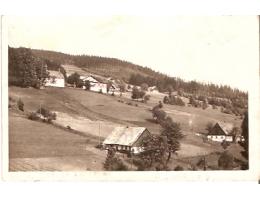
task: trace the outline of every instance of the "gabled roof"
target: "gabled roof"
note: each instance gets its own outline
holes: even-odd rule
[[[87,76],[89,77],[82,77],[83,82],[84,81],[87,81],[96,83],[100,82],[98,81],[94,78],[91,76]]]
[[[145,127],[116,127],[109,136],[105,139],[103,143],[106,144],[115,144],[128,146],[132,146],[138,139],[146,129]]]
[[[215,135],[214,132],[213,132],[216,126],[220,127],[223,131],[225,135],[230,135],[230,133],[232,130],[234,126],[232,126],[234,125],[230,123],[218,122],[217,122],[213,128],[213,130],[208,134],[211,135]]]
[[[218,122],[218,124],[222,129],[225,133],[227,135],[229,135],[232,130],[234,126],[230,123],[228,123]]]
[[[58,71],[48,70],[50,78],[51,77],[60,78],[64,79],[64,77],[62,73]]]

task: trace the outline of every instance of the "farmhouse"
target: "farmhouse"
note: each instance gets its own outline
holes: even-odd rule
[[[59,71],[54,71],[50,70],[48,71],[49,73],[49,77],[46,81],[45,86],[56,87],[65,87],[65,80],[63,74]]]
[[[107,84],[100,81],[99,81],[93,77],[92,76],[88,76],[86,77],[82,77],[82,79],[84,82],[89,81],[90,83],[90,90],[92,91],[106,93],[107,91]],[[83,89],[85,89],[85,86],[83,86]]]
[[[225,140],[229,142],[233,142],[233,135],[231,135],[231,132],[233,128],[233,125],[228,123],[225,123],[217,122],[210,132],[208,133],[207,138],[213,141],[221,142]]]
[[[123,153],[130,153],[136,154],[140,153],[144,151],[142,144],[143,140],[151,136],[150,132],[144,127],[116,127],[108,137],[104,140],[103,145],[106,149],[113,148],[117,151]]]

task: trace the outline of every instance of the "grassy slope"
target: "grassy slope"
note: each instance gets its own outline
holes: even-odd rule
[[[102,170],[104,159],[105,161],[105,152],[101,152],[93,147],[99,142],[92,138],[79,136],[55,127],[51,125],[40,122],[37,122],[29,120],[20,114],[10,111],[9,116],[9,156],[10,160],[9,167],[10,171],[37,171],[41,170],[46,171],[57,171],[86,170]]]
[[[51,110],[65,113],[73,118],[80,116],[94,120],[99,120],[111,122],[115,122],[119,125],[144,126],[148,128],[152,133],[157,134],[160,130],[159,125],[146,121],[151,118],[151,113],[149,110],[161,100],[162,95],[152,95],[151,100],[148,104],[137,103],[138,107],[126,105],[117,101],[119,97],[115,97],[86,91],[78,89],[68,88],[48,88],[44,90],[38,90],[30,88],[26,88],[9,87],[9,95],[16,99],[21,98],[24,102],[26,111],[35,111],[39,106],[39,102],[47,106]],[[48,125],[37,122],[33,122],[26,119],[21,119],[10,115],[10,133],[11,137],[10,142],[11,149],[10,153],[10,157],[34,157],[55,156],[62,157],[67,155],[74,157],[82,155],[91,158],[98,155],[98,151],[88,155],[89,151],[84,151],[83,146],[93,148],[97,141],[87,144],[85,139],[67,132]],[[165,105],[164,109],[173,119],[181,124],[183,132],[186,136],[182,141],[182,147],[179,153],[179,157],[186,157],[206,154],[221,150],[220,144],[203,143],[201,138],[195,135],[195,132],[201,131],[209,121],[216,121],[224,119],[229,122],[233,122],[240,126],[241,121],[230,115],[224,114],[214,110],[209,109],[205,110],[195,108]],[[81,125],[87,130],[92,131],[92,128],[88,122]],[[193,119],[193,130],[188,124],[189,119]],[[103,126],[103,132],[107,135],[110,130]],[[131,102],[127,96],[121,98],[126,102]],[[103,160],[99,159],[99,167],[104,160],[103,156]],[[73,159],[65,162],[73,163]],[[46,129],[49,137],[46,137]],[[36,132],[41,134],[33,134]],[[96,130],[99,130],[97,125]]]

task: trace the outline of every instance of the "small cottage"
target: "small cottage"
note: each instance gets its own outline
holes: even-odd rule
[[[117,151],[123,153],[129,153],[138,154],[144,151],[142,144],[143,140],[147,138],[147,137],[151,137],[151,135],[147,128],[143,127],[116,127],[108,137],[104,140],[103,145],[106,149],[113,148]]]
[[[224,140],[229,142],[233,142],[233,134],[232,136],[231,132],[233,128],[233,125],[229,123],[225,123],[217,122],[210,132],[208,133],[207,137],[208,139],[213,141],[220,142],[224,141]]]
[[[59,71],[54,71],[50,70],[48,71],[49,73],[49,77],[46,81],[45,86],[54,87],[65,87],[65,80],[63,74]]]

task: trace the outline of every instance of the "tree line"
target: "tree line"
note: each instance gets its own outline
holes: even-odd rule
[[[39,88],[44,84],[46,80],[49,76],[46,63],[41,59],[38,57],[33,55],[30,49],[26,48],[19,48],[15,49],[9,47],[8,50],[8,57],[9,69],[8,73],[9,77],[9,85],[13,85],[23,87],[32,87]]]
[[[134,85],[140,86],[145,83],[149,86],[156,86],[160,92],[167,92],[169,87],[172,87],[172,89],[181,93],[185,93],[195,95],[197,96],[202,95],[209,97],[218,98],[231,99],[233,104],[236,104],[236,107],[247,104],[248,94],[242,91],[230,87],[225,85],[218,85],[211,83],[208,84],[195,81],[185,81],[177,77],[170,77],[164,74],[155,71],[149,68],[134,64],[126,61],[113,58],[85,55],[73,55],[50,51],[22,48],[15,49],[13,48],[8,48],[11,50],[11,54],[15,51],[21,51],[21,49],[29,52],[36,58],[45,62],[49,60],[48,67],[59,66],[62,64],[73,64],[82,68],[93,72],[101,75],[110,76],[117,79],[121,79],[125,82]],[[16,56],[14,54],[10,56]]]
[[[46,81],[49,77],[49,73],[48,70],[59,71],[62,73],[66,81],[67,77],[65,69],[61,66],[61,62],[57,60],[48,59],[34,54],[30,48],[16,48],[8,47],[8,64],[9,72],[8,70],[9,81],[9,85],[13,85],[23,87],[30,87],[39,88],[45,85]]]

